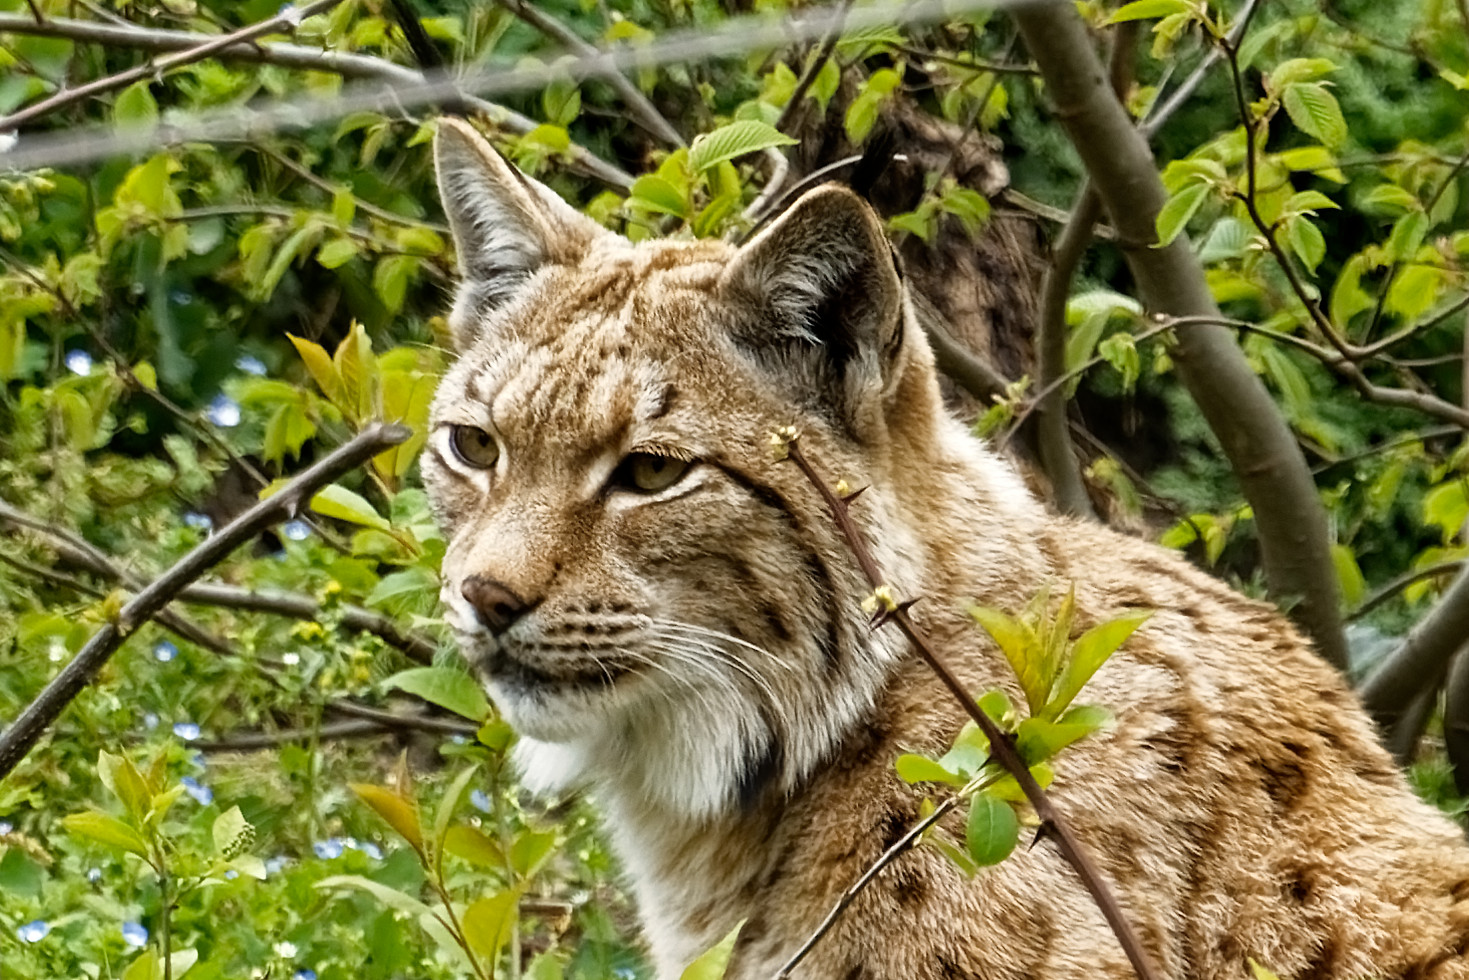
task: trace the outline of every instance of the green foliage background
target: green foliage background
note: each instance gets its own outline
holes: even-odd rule
[[[309,522],[296,522],[216,569],[215,582],[307,598],[321,610],[309,619],[207,605],[179,607],[220,649],[150,626],[132,640],[0,790],[0,952],[7,977],[150,977],[168,896],[174,949],[199,953],[188,977],[454,977],[494,967],[541,977],[644,976],[625,899],[583,804],[546,809],[522,800],[503,764],[507,735],[448,674],[416,675],[403,643],[350,626],[353,609],[382,614],[436,653],[426,658],[451,671],[454,657],[435,605],[441,541],[418,487],[412,445],[323,493]],[[432,115],[355,113],[330,126],[227,143],[184,143],[69,170],[0,174],[0,502],[85,539],[131,576],[151,578],[269,485],[379,416],[420,425],[445,353],[437,346],[455,267],[429,164]],[[1446,0],[1278,0],[1256,11],[1241,52],[1247,101],[1263,123],[1256,201],[1306,288],[1353,344],[1403,336],[1367,369],[1374,381],[1464,404],[1468,11]],[[1320,345],[1310,314],[1233,193],[1245,185],[1245,141],[1228,67],[1218,63],[1154,141],[1172,198],[1159,232],[1191,235],[1225,312],[1259,326],[1240,340],[1304,447],[1330,511],[1345,609],[1368,609],[1356,647],[1403,632],[1432,601],[1445,576],[1401,577],[1466,558],[1469,456],[1462,428],[1409,408],[1374,405],[1295,339]],[[808,62],[796,51],[633,72],[633,81],[682,133],[716,136],[676,152],[636,127],[611,85],[565,79],[505,103],[540,125],[495,139],[507,156],[625,235],[716,235],[739,229],[768,172],[761,152]],[[1258,591],[1250,515],[1212,437],[1173,374],[1166,343],[1137,312],[1116,247],[1093,248],[1067,315],[1079,418],[1100,436],[1087,477],[1114,520],[1154,536]],[[1003,141],[1014,188],[1034,202],[1070,208],[1081,172],[1032,75],[989,72],[988,62],[1024,65],[999,14],[846,37],[806,93],[820,109],[852,83],[839,125],[861,144],[899,91],[940,120],[983,128]],[[9,523],[0,562],[0,718],[13,718],[117,606],[120,586],[47,537]],[[132,130],[190,112],[343,90],[341,76],[226,60],[205,60],[51,114],[20,136],[97,124]],[[0,116],[72,83],[140,64],[137,51],[0,31]],[[1146,0],[1130,106],[1141,116],[1206,55],[1201,19],[1231,23],[1238,5]],[[462,66],[553,58],[557,45],[494,4],[421,4],[422,23],[442,55]],[[733,14],[710,0],[557,1],[539,7],[594,43],[642,43],[676,28],[716,25]],[[276,0],[39,1],[46,17],[119,15],[136,25],[213,34],[276,14]],[[295,43],[414,64],[387,4],[350,0],[296,27]],[[925,240],[975,231],[1014,199],[987,200],[936,175],[929,195],[892,227]],[[447,804],[460,831],[429,865],[349,790],[349,784],[388,785],[430,820]],[[479,933],[476,967],[447,933],[360,882],[430,901],[441,887]],[[344,704],[426,714],[422,696],[471,716],[346,739]],[[137,813],[98,778],[99,753],[123,753],[153,780]],[[143,857],[62,823],[90,808],[141,828],[150,841]],[[638,178],[621,190],[578,175],[567,155],[579,145]],[[1425,794],[1454,806],[1445,762],[1429,750],[1414,775]],[[214,838],[231,807],[253,828],[244,865]],[[1003,436],[1025,395],[981,420]],[[125,922],[149,930],[144,950],[123,938]],[[30,15],[22,0],[0,0],[0,13]],[[1099,31],[1112,10],[1081,5]],[[242,751],[260,732],[276,745]],[[390,776],[402,752],[411,776]]]

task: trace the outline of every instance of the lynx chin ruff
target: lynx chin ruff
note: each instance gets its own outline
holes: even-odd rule
[[[464,276],[449,322],[460,357],[438,392],[424,471],[449,542],[442,595],[467,657],[522,738],[515,749],[527,786],[546,793],[585,787],[600,800],[663,980],[746,919],[729,976],[768,978],[819,922],[839,894],[916,820],[918,797],[892,770],[900,751],[943,752],[963,716],[894,630],[870,631],[857,605],[867,589],[817,497],[794,467],[771,460],[766,434],[793,423],[829,477],[869,488],[854,510],[897,592],[926,597],[914,613],[972,690],[1016,687],[1003,660],[962,612],[969,601],[1016,611],[1045,584],[1075,585],[1080,628],[1141,606],[1158,612],[1090,683],[1084,698],[1114,709],[1116,726],[1057,759],[1057,795],[1165,975],[1177,978],[1245,978],[1251,956],[1286,978],[1469,977],[1469,854],[1457,829],[1411,795],[1348,689],[1279,616],[1152,545],[1048,514],[1009,468],[943,411],[930,350],[913,323],[880,221],[850,192],[830,185],[810,192],[750,243],[629,241],[606,231],[509,166],[465,124],[443,119],[435,148],[440,182]],[[799,978],[1120,978],[1132,975],[1115,939],[1054,846],[1042,843],[969,881],[928,848],[905,854],[870,885],[797,971]]]

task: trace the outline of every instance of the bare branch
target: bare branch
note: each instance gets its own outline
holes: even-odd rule
[[[178,592],[262,530],[299,513],[316,489],[383,451],[408,439],[412,431],[404,426],[375,424],[284,484],[277,493],[261,501],[207,539],[122,607],[113,621],[102,626],[63,669],[0,736],[0,780],[7,776],[57,717],[86,686],[122,643],[137,629],[176,596]]]
[[[324,12],[343,0],[313,0],[300,8],[289,4],[273,17],[220,36],[194,47],[140,66],[64,90],[0,119],[0,134],[12,131],[26,123],[45,116],[59,109],[99,94],[118,90],[141,80],[157,77],[170,70],[200,61],[234,45],[247,43],[259,37],[291,28],[302,19]]]
[[[1459,572],[1465,563],[1461,560],[1451,560],[1431,565],[1402,574],[1382,586],[1366,599],[1348,616],[1348,621],[1359,619],[1390,600],[1398,594],[1415,583],[1427,580],[1449,578]]]
[[[315,727],[256,732],[236,733],[212,740],[198,740],[190,746],[204,752],[256,751],[298,742],[315,742],[398,734],[410,731],[422,731],[434,734],[474,735],[474,726],[426,716],[393,714],[389,712],[379,712],[385,717],[374,719],[365,718],[325,723]],[[342,708],[340,704],[328,707]]]
[[[1469,574],[1462,572],[1442,594],[1433,608],[1416,624],[1402,644],[1362,684],[1359,691],[1365,705],[1382,730],[1389,730],[1398,716],[1404,711],[1421,689],[1423,679],[1440,671],[1469,635]]]
[[[591,75],[607,83],[621,97],[634,121],[653,136],[675,147],[686,145],[686,141],[672,125],[628,78],[619,71],[614,70],[592,71]],[[559,42],[570,52],[583,57],[599,55],[598,49],[583,39],[568,27],[544,11],[522,0],[498,0],[500,5],[528,24]]]
[[[1160,105],[1156,103],[1138,128],[1145,138],[1151,140],[1168,120],[1185,104],[1223,54],[1219,47],[1211,46],[1200,63],[1169,97],[1167,101]],[[1260,5],[1260,0],[1247,0],[1226,37],[1226,43],[1234,45],[1242,38]]]
[[[925,297],[915,293],[910,296],[916,318],[934,351],[936,367],[983,405],[991,405],[995,399],[1005,395],[1009,381],[991,366],[954,338],[941,312]]]
[[[885,620],[895,622],[919,654],[987,738],[992,758],[1016,780],[1049,837],[1054,840],[1062,857],[1072,866],[1114,933],[1140,980],[1154,980],[1161,977],[1094,862],[1071,830],[1069,823],[1037,782],[1009,736],[990,719],[909,616],[906,605],[900,602]],[[863,536],[851,518],[847,502],[835,494],[807,460],[796,439],[787,444],[790,459],[819,493],[867,580],[875,590],[886,582]]]

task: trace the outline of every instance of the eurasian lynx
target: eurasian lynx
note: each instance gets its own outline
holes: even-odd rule
[[[1009,668],[963,612],[970,601],[1016,611],[1044,585],[1075,586],[1079,629],[1139,606],[1158,612],[1092,680],[1085,697],[1115,710],[1116,727],[1059,757],[1056,798],[1098,860],[1163,973],[1174,978],[1244,978],[1250,956],[1288,978],[1469,976],[1469,854],[1456,827],[1413,797],[1346,687],[1270,607],[1245,599],[1161,548],[1048,514],[1009,468],[942,410],[930,350],[908,316],[903,286],[878,220],[853,193],[831,185],[810,192],[752,242],[624,241],[516,172],[465,124],[443,120],[435,148],[464,278],[449,322],[460,357],[438,393],[424,473],[451,543],[443,565],[444,597],[466,655],[521,738],[516,750],[527,785],[545,792],[583,786],[596,794],[635,895],[659,975],[666,980],[745,919],[729,976],[768,978],[826,914],[836,896],[915,821],[919,798],[892,770],[899,751],[944,752],[963,715],[893,630],[871,631],[857,602],[868,590],[814,491],[794,467],[771,460],[766,434],[789,424],[831,476],[868,489],[854,510],[896,590],[926,597],[914,612],[974,691],[1015,687]],[[1123,978],[1132,972],[1099,913],[1052,846],[1044,842],[969,880],[926,847],[903,855],[865,891],[796,973],[805,978]]]

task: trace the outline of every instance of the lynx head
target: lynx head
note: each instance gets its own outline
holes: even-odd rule
[[[856,195],[831,185],[812,191],[742,249],[718,242],[658,241],[634,245],[573,210],[547,188],[515,171],[465,124],[445,119],[435,145],[440,189],[455,237],[463,280],[449,321],[458,358],[436,397],[424,475],[450,543],[443,567],[443,597],[467,658],[522,738],[521,761],[529,785],[552,788],[585,778],[614,784],[628,802],[697,818],[795,785],[869,708],[894,654],[874,638],[855,606],[865,589],[814,492],[794,467],[771,457],[768,433],[793,424],[833,477],[873,487],[863,505],[874,521],[940,412],[928,348],[905,323],[901,283],[879,220]]]

